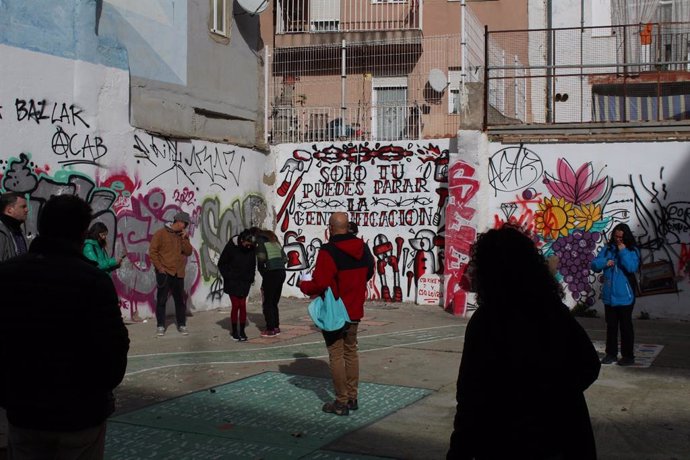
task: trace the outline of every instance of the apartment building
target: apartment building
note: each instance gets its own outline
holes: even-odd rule
[[[470,118],[469,103],[472,84],[483,80],[484,44],[484,24],[494,29],[518,29],[527,27],[527,1],[375,0],[276,0],[273,4],[273,18],[263,16],[261,26],[264,42],[272,44],[268,82],[267,114],[270,140],[274,144],[286,142],[311,142],[341,139],[362,140],[387,140],[449,138]],[[526,49],[506,58],[513,62],[527,60]],[[501,43],[491,43],[491,49],[500,55]],[[481,99],[481,89],[475,88],[474,99]]]

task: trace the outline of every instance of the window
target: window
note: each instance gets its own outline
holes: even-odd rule
[[[449,69],[448,74],[448,114],[459,114],[461,105],[460,96],[460,84],[462,77],[462,71],[455,67],[454,70]]]
[[[227,36],[226,7],[226,0],[212,0],[212,25],[211,32],[228,37]]]
[[[330,21],[312,21],[311,26],[311,30],[314,32],[337,32],[339,29],[339,21],[334,20]]]
[[[406,77],[390,77],[388,78],[375,78],[373,85],[373,121],[374,137],[379,140],[398,140],[412,137],[417,138],[417,133],[408,133],[409,128],[408,124],[407,85]]]

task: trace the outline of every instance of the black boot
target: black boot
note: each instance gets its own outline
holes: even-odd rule
[[[240,336],[238,333],[238,324],[236,323],[232,323],[232,331],[231,335],[232,339],[236,341],[240,341]]]
[[[245,333],[245,329],[246,325],[245,323],[241,323],[239,326],[239,341],[246,341],[249,339],[248,338]]]

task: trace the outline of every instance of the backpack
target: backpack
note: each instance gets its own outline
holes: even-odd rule
[[[282,247],[279,243],[271,241],[259,241],[257,249],[257,259],[260,271],[284,270],[286,265],[287,259]]]

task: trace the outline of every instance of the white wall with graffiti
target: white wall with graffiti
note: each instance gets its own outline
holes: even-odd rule
[[[274,148],[276,178],[274,182],[276,231],[283,240],[288,258],[288,275],[283,295],[302,296],[295,286],[298,273],[313,266],[319,247],[328,240],[327,223],[332,211],[347,211],[359,228],[359,235],[367,241],[376,259],[376,273],[368,288],[368,298],[389,302],[416,301],[419,280],[423,277],[438,277],[444,265],[445,207],[448,197],[448,164],[450,139],[412,142],[370,142],[303,144],[283,144]]]
[[[155,279],[147,253],[150,237],[180,209],[193,216],[190,231],[195,252],[189,260],[185,283],[191,309],[204,309],[219,305],[222,283],[218,278],[215,262],[229,236],[253,225],[263,225],[267,209],[261,175],[266,166],[266,156],[262,153],[230,145],[170,138],[133,129],[128,123],[129,93],[129,76],[126,70],[0,44],[0,110],[0,189],[25,193],[29,199],[30,213],[26,228],[30,238],[35,237],[37,219],[44,202],[53,194],[77,194],[91,203],[96,220],[105,223],[110,228],[108,247],[113,255],[128,254],[125,263],[113,276],[125,318],[152,317],[155,298]]]
[[[639,297],[635,309],[660,317],[688,317],[690,313],[690,286],[685,268],[690,260],[690,181],[686,180],[690,163],[690,142],[657,142],[652,143],[562,144],[489,145],[486,182],[482,184],[488,201],[490,227],[508,221],[521,225],[534,232],[545,255],[557,254],[560,259],[558,269],[570,306],[581,303],[603,310],[599,296],[599,278],[589,270],[591,260],[608,237],[612,227],[620,222],[629,224],[638,241],[651,295]]]

